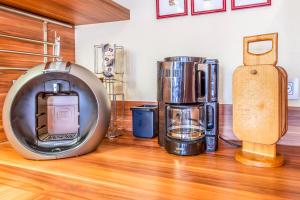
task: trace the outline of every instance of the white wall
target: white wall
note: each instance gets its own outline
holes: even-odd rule
[[[131,10],[131,20],[127,21],[110,23],[80,26],[76,27],[76,62],[93,70],[93,45],[107,42],[120,44],[125,46],[129,53],[130,64],[128,67],[127,100],[156,101],[156,61],[161,60],[165,57],[177,55],[202,56],[220,59],[221,67],[220,100],[223,103],[231,103],[231,89],[232,73],[237,66],[242,64],[242,42],[243,36],[275,32],[279,32],[279,65],[286,68],[290,77],[300,77],[300,61],[299,57],[300,53],[300,0],[272,0],[272,7],[265,7],[235,11],[230,11],[230,0],[227,0],[227,12],[196,16],[191,16],[172,18],[160,20],[156,20],[155,0],[115,0]],[[290,101],[290,106],[300,106],[300,100],[298,101]]]

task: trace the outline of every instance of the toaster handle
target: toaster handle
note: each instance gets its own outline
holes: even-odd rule
[[[267,34],[254,36],[244,37],[244,64],[245,66],[258,65],[272,65],[276,66],[278,59],[278,33],[270,33],[272,34]],[[249,44],[251,43],[260,42],[262,41],[272,41],[272,48],[270,51],[260,54],[256,54],[249,52]]]

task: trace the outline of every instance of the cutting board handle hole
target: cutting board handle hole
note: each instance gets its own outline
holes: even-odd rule
[[[252,70],[249,72],[253,75],[256,75],[258,73],[257,70]]]
[[[248,51],[250,54],[257,55],[264,55],[271,52],[273,49],[273,41],[271,40],[263,40],[265,41],[261,41],[249,42],[248,45]]]

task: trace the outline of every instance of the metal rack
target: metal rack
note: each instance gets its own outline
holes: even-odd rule
[[[27,71],[30,69],[28,68],[24,68],[10,67],[0,67],[0,70],[8,70],[21,71]]]
[[[124,117],[125,109],[125,87],[124,74],[125,76],[124,63],[125,55],[124,48],[123,46],[119,46],[115,44],[114,47],[116,51],[115,55],[115,62],[116,60],[115,67],[116,67],[115,72],[115,76],[111,77],[105,77],[103,71],[102,64],[100,70],[100,57],[99,50],[103,51],[102,50],[102,45],[95,45],[94,48],[94,70],[95,74],[99,76],[107,90],[107,92],[112,102],[112,120],[110,126],[110,132],[108,133],[108,137],[111,138],[116,137],[120,135],[118,131],[117,130],[116,123],[115,123],[117,119],[117,103],[118,97],[120,97],[122,102],[122,117]],[[120,51],[122,59],[118,59],[116,56],[117,55],[117,51]],[[116,63],[119,62],[121,63]]]
[[[54,43],[50,42],[48,42],[48,29],[47,22],[44,22],[43,25],[43,35],[44,39],[43,41],[39,40],[36,40],[28,38],[21,37],[5,34],[0,34],[0,37],[16,40],[17,40],[29,43],[38,44],[42,44],[44,48],[43,49],[43,53],[28,52],[15,50],[0,49],[0,53],[5,53],[20,54],[25,55],[40,56],[44,58],[44,62],[45,64],[48,60],[48,58],[53,58],[53,60],[57,59],[57,60],[61,59],[60,52],[60,37],[58,36],[57,35],[56,31],[54,31],[55,42]],[[52,54],[48,54],[48,45],[51,45],[53,48],[53,52]]]
[[[23,41],[24,42],[43,45],[43,51],[42,53],[30,52],[20,51],[16,50],[0,49],[0,53],[4,53],[19,54],[26,55],[39,56],[44,58],[44,63],[48,62],[48,58],[52,58],[54,62],[54,60],[59,60],[63,57],[60,56],[60,47],[61,45],[60,38],[57,34],[56,31],[53,31],[54,35],[54,42],[49,42],[48,39],[48,32],[52,30],[48,30],[48,23],[55,24],[61,26],[63,26],[69,28],[74,28],[71,25],[60,22],[50,19],[19,10],[12,8],[6,6],[0,5],[0,10],[2,10],[16,14],[39,20],[43,22],[43,40],[38,40],[27,38],[6,34],[1,33],[0,36],[1,37],[10,39],[15,40]],[[27,71],[28,69],[17,68],[13,67],[0,67],[0,70],[10,70]],[[52,46],[53,47],[52,54],[48,54],[48,46]]]

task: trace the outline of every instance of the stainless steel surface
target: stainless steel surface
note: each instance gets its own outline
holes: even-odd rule
[[[97,74],[103,74],[102,70],[99,68],[99,49],[102,49],[101,45],[94,45],[94,73]]]
[[[196,93],[196,69],[195,65],[199,63],[191,62],[179,62],[159,62],[158,65],[159,65],[160,81],[161,87],[158,87],[159,99],[167,103],[193,103],[197,102],[198,97]]]
[[[187,142],[187,139],[197,138],[197,134],[200,139],[202,134],[205,133],[207,151],[215,151],[217,147],[218,123],[218,60],[210,59],[206,59],[202,57],[194,57],[181,56],[177,57],[171,57],[165,58],[163,62],[158,62],[157,85],[157,93],[159,104],[159,144],[165,147],[167,137],[169,140],[175,140],[179,143],[184,141]],[[195,124],[186,124],[189,120],[180,122],[184,125],[171,126],[169,125],[176,122],[169,122],[177,117],[170,116],[170,107],[178,106],[188,107],[186,109],[191,115],[194,106],[199,106],[199,116],[194,118],[199,121]],[[176,113],[174,109],[171,113]],[[186,143],[185,145],[190,145]]]
[[[38,40],[37,40],[26,38],[16,36],[4,34],[0,34],[0,38],[1,37],[12,39],[23,41],[33,43],[41,44],[45,44],[52,45],[52,46],[56,44],[55,43],[42,41]]]
[[[28,52],[20,51],[10,50],[0,49],[0,52],[3,53],[10,53],[17,54],[30,55],[37,56],[46,57],[55,58],[59,58],[58,56],[45,54],[38,53]]]
[[[178,142],[178,140],[170,139],[168,136],[166,139],[166,143],[165,148],[167,152],[173,154],[183,156],[192,156],[197,155],[201,153],[205,152],[205,138],[199,140],[191,141],[184,141]]]
[[[58,37],[56,31],[55,33],[55,37],[54,35],[55,41],[55,45],[53,47],[53,55],[56,56],[57,56],[57,61],[61,61],[58,59],[61,59],[60,54],[61,56],[61,39],[59,35]],[[55,61],[55,57],[54,60],[52,61]]]
[[[73,26],[69,24],[61,22],[55,20],[40,16],[30,13],[22,11],[17,9],[2,5],[0,5],[0,10],[4,10],[9,12],[21,15],[35,19],[39,20],[44,22],[44,21],[61,26],[69,28],[73,28]]]
[[[169,57],[165,59],[167,61],[158,62],[158,86],[159,84],[158,91],[158,100],[163,101],[167,103],[193,103],[197,102],[200,97],[197,93],[198,90],[197,87],[201,87],[201,81],[197,84],[197,65],[205,62],[205,58],[201,57],[187,57]]]
[[[60,72],[65,73],[69,73],[71,69],[71,63],[69,62],[64,62],[58,61],[60,62],[49,62],[45,64],[45,69],[42,71],[45,73]]]
[[[175,56],[173,57],[168,57],[163,60],[166,62],[195,62],[202,63],[206,60],[205,59],[204,57],[197,57],[181,56]]]
[[[110,101],[102,84],[94,74],[85,68],[75,64],[71,64],[69,72],[56,71],[44,73],[45,63],[31,69],[25,74],[20,77],[10,89],[6,97],[3,109],[3,124],[6,135],[12,146],[27,159],[42,160],[63,158],[81,155],[88,153],[95,150],[105,135],[109,125],[110,119]],[[37,96],[41,91],[45,91],[44,82],[58,80],[62,82],[70,82],[71,91],[78,95],[79,99],[80,123],[80,140],[70,140],[69,146],[65,147],[59,147],[60,143],[49,143],[39,146],[43,141],[38,140],[36,136],[36,100]],[[60,62],[61,66],[66,66],[67,63]],[[63,91],[65,88],[61,88]]]
[[[163,62],[158,62],[157,83],[157,93],[159,109],[159,137],[158,141],[161,146],[165,146],[166,128],[166,107],[168,103],[195,103],[199,100],[197,94],[198,88],[196,87],[201,87],[201,85],[196,84],[197,67],[196,66],[200,63],[204,63],[205,59],[204,57],[196,57],[179,56],[175,57],[171,57],[165,58]]]
[[[59,83],[54,83],[53,86],[53,93],[57,93],[61,90],[60,89]]]

